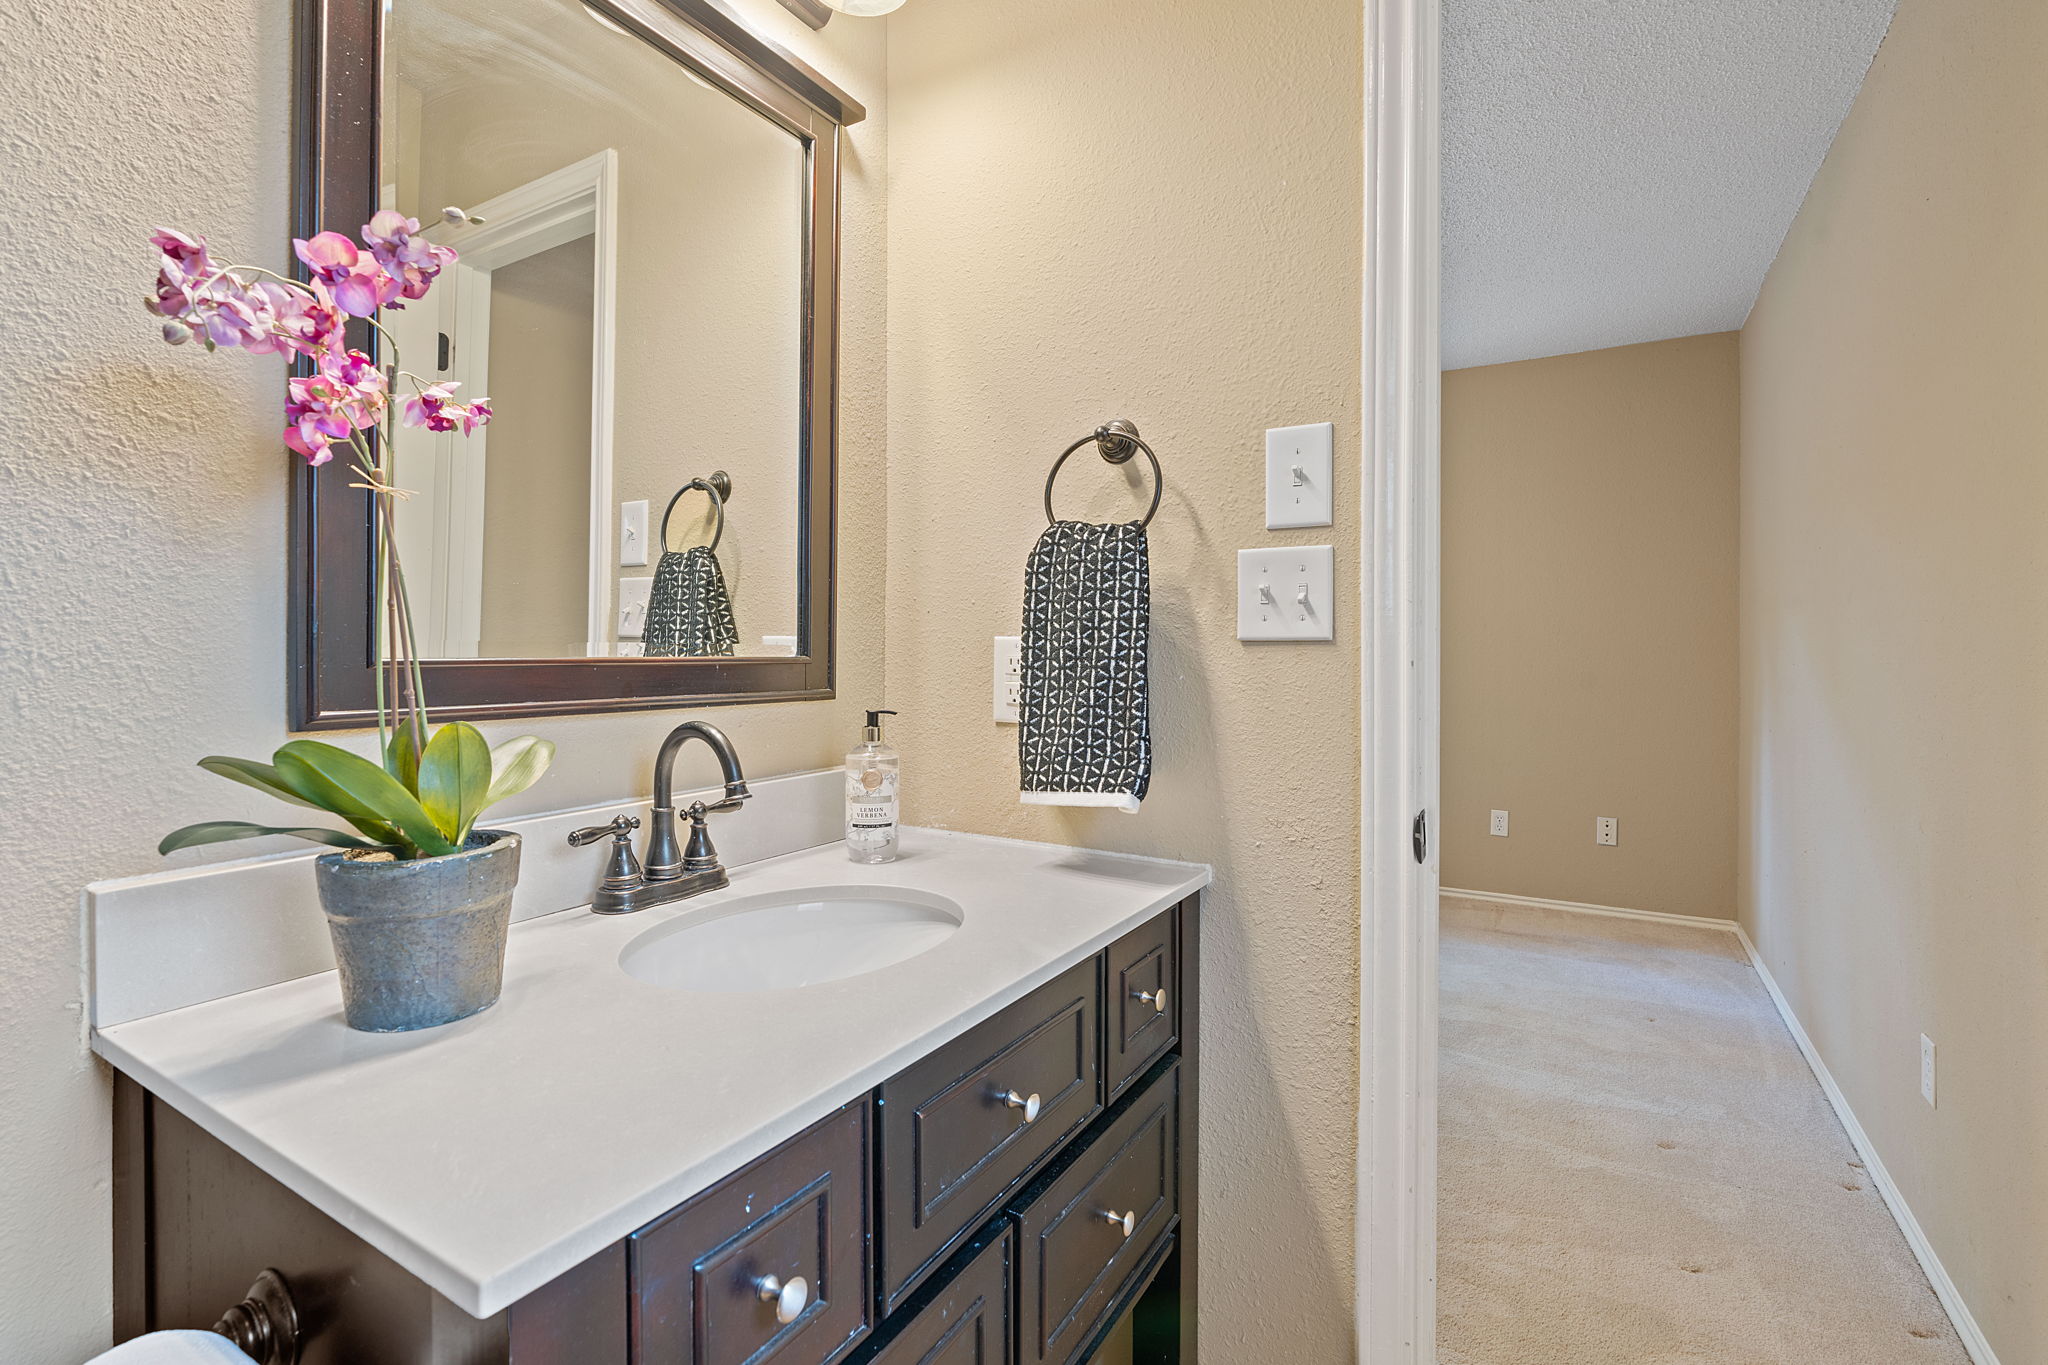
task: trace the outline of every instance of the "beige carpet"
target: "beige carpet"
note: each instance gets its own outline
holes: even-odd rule
[[[1444,1365],[1833,1365],[1968,1365],[1960,1342],[1733,934],[1445,897],[1443,902],[1440,1160],[1440,1362]]]

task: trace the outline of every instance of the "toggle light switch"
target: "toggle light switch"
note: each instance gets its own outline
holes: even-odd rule
[[[621,503],[621,512],[619,547],[619,565],[625,567],[639,567],[649,563],[648,537],[649,504],[646,499]]]
[[[653,577],[622,577],[618,580],[617,615],[616,633],[622,641],[641,637],[644,631],[653,582]]]
[[[1238,553],[1238,637],[1243,640],[1283,640],[1326,641],[1334,638],[1333,546],[1244,549]]]
[[[1321,423],[1273,429],[1266,431],[1266,523],[1269,529],[1324,526],[1333,524],[1333,424]]]

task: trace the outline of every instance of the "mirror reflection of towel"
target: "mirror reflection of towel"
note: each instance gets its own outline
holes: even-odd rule
[[[1023,619],[1019,716],[1020,798],[1026,804],[1108,807],[1135,814],[1148,789],[1151,764],[1148,715],[1149,561],[1145,528],[1138,523],[1099,525],[1062,521],[1045,530],[1027,561]]]
[[[660,559],[650,593],[649,608],[643,632],[643,655],[662,657],[732,656],[738,639],[735,620],[722,571],[711,548],[700,545],[681,552],[665,551]]]

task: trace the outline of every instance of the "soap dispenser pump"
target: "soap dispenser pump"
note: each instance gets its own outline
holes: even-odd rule
[[[898,856],[898,830],[900,759],[898,753],[884,743],[881,716],[898,714],[889,710],[868,710],[860,746],[848,753],[845,764],[846,790],[845,841],[849,857],[855,863],[876,864],[892,861]]]

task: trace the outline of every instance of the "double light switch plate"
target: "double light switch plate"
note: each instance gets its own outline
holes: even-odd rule
[[[1242,640],[1333,640],[1333,546],[1285,546],[1238,551],[1238,637]]]

